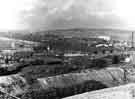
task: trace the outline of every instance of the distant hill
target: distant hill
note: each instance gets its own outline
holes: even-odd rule
[[[9,37],[9,38],[13,37],[14,38],[23,39],[27,38],[28,41],[28,39],[31,40],[31,39],[36,37],[36,39],[42,39],[40,38],[47,34],[52,34],[62,36],[69,37],[73,36],[74,37],[95,37],[101,35],[110,36],[113,38],[111,39],[122,40],[129,40],[130,42],[131,38],[131,33],[134,32],[135,32],[135,31],[126,30],[112,29],[96,29],[92,28],[94,29],[90,28],[91,29],[87,28],[75,28],[71,29],[59,29],[55,30],[39,31],[35,32],[23,31],[25,32],[21,31],[16,31],[4,32],[0,32],[0,36]]]

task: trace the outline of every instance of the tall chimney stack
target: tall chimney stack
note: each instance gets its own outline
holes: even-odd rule
[[[134,33],[132,31],[132,48],[134,48]]]

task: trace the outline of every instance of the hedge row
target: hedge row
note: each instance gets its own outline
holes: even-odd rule
[[[64,97],[72,96],[73,95],[82,93],[86,92],[100,89],[107,88],[107,86],[103,84],[102,83],[97,81],[91,80],[92,81],[87,81],[83,83],[74,85],[61,88],[55,88],[46,90],[41,88],[41,89],[36,90],[32,89],[29,89],[29,91],[23,95],[19,97],[22,99],[60,99]]]

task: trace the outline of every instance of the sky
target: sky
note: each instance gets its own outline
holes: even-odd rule
[[[135,7],[135,0],[0,0],[0,30],[29,30],[33,31],[44,30],[56,29],[77,28],[107,28],[126,29],[131,29],[135,30],[135,11],[134,13]]]

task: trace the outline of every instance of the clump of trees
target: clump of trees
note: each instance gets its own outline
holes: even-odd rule
[[[120,63],[120,57],[117,55],[115,55],[114,57],[113,55],[112,64],[116,64]]]
[[[94,59],[92,62],[92,63],[91,67],[100,69],[101,68],[107,67],[108,65],[106,60],[104,59]]]

